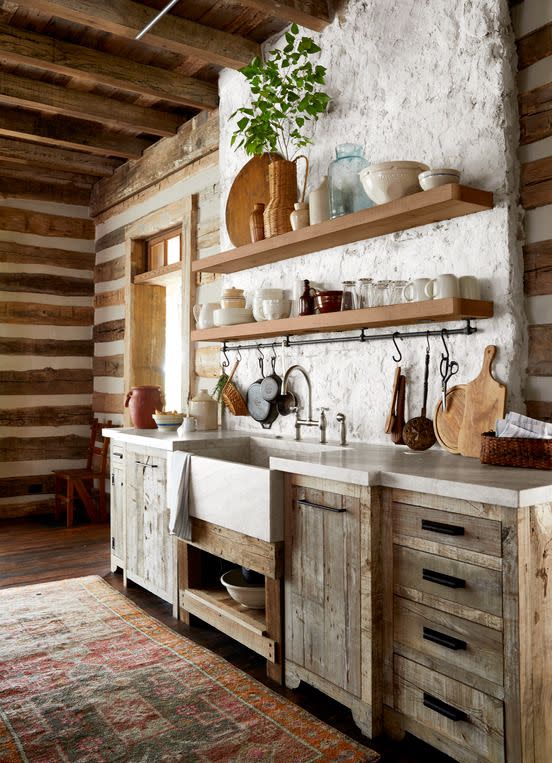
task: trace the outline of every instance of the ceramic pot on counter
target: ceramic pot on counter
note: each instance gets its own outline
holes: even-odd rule
[[[200,390],[192,399],[189,406],[190,416],[194,417],[196,421],[196,430],[201,431],[217,430],[218,426],[218,403],[210,396],[206,390]]]
[[[124,405],[129,408],[131,420],[133,427],[139,429],[156,429],[157,425],[152,417],[156,410],[162,410],[164,404],[160,386],[143,385],[134,387],[127,393]]]

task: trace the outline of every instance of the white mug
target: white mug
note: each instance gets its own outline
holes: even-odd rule
[[[425,294],[430,299],[440,299],[458,297],[459,295],[459,291],[458,280],[455,275],[449,274],[442,274],[431,280],[425,285]]]
[[[425,292],[425,288],[429,281],[429,278],[417,278],[405,285],[402,292],[404,302],[422,301],[428,299]]]
[[[460,293],[462,298],[476,300],[480,300],[481,298],[480,284],[478,279],[474,276],[467,275],[459,278]]]

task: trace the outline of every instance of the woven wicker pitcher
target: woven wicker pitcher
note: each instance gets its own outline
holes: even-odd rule
[[[305,160],[306,164],[305,179],[301,198],[303,202],[308,173],[308,159],[304,156],[299,156],[294,160],[276,159],[270,162],[268,167],[269,179],[269,193],[270,199],[263,214],[265,239],[286,233],[292,230],[290,216],[294,209],[294,205],[297,200],[297,160],[301,158]]]

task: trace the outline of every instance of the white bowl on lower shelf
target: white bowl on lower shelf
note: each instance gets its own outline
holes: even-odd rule
[[[253,320],[253,315],[251,309],[247,308],[230,307],[228,308],[221,308],[214,311],[213,316],[213,321],[216,327],[226,326],[252,322]]]
[[[227,590],[230,597],[245,607],[252,609],[265,609],[265,589],[264,585],[253,584],[246,581],[240,569],[235,568],[228,571],[220,577],[221,582]]]

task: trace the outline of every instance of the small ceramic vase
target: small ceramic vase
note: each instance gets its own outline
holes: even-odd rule
[[[309,198],[309,211],[310,225],[314,225],[330,219],[329,187],[328,182],[328,176],[324,175],[319,186],[310,193]]]
[[[290,216],[291,225],[293,230],[298,230],[309,226],[309,207],[307,203],[303,202],[298,202],[294,204],[294,210]]]
[[[250,216],[249,221],[250,233],[252,242],[263,240],[265,237],[263,216],[265,208],[264,203],[256,203]]]

